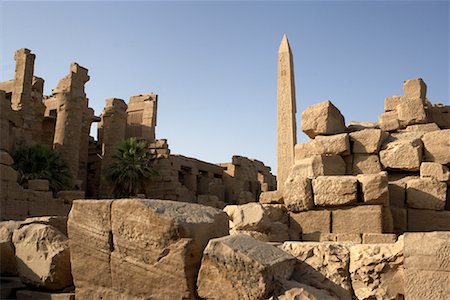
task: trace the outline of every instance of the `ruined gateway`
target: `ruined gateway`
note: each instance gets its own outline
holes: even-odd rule
[[[213,164],[170,153],[167,140],[155,138],[158,96],[152,93],[130,97],[128,104],[120,99],[108,99],[99,118],[90,107],[83,87],[89,80],[88,70],[75,63],[70,66],[70,73],[61,80],[50,96],[43,96],[44,80],[33,75],[35,55],[25,48],[15,53],[16,69],[14,80],[0,83],[1,145],[0,149],[1,209],[0,235],[1,263],[1,299],[369,299],[449,299],[450,293],[450,107],[431,103],[426,97],[426,84],[421,78],[405,80],[403,95],[387,97],[378,123],[366,122],[346,122],[338,108],[329,100],[308,107],[301,115],[301,130],[311,138],[307,143],[297,144],[296,103],[292,51],[285,35],[279,48],[278,84],[277,180],[262,162],[235,155],[231,163]],[[111,186],[102,180],[102,171],[113,159],[112,155],[118,143],[130,136],[146,140],[159,174],[155,180],[149,181],[141,198],[111,200]],[[68,163],[72,174],[77,180],[74,189],[53,195],[46,180],[29,180],[26,189],[19,185],[10,154],[17,146],[36,143],[45,144],[55,149]],[[91,122],[99,122],[98,141],[89,136]]]

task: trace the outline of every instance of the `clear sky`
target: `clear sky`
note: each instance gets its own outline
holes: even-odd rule
[[[14,70],[13,51],[24,47],[36,54],[35,75],[45,78],[45,92],[49,95],[59,80],[68,73],[71,61],[88,68],[91,78],[86,87],[91,106],[99,116],[106,99],[113,97],[128,100],[131,95],[152,92],[159,94],[157,138],[167,138],[172,152],[194,157],[211,162],[227,162],[235,154],[262,160],[276,171],[276,126],[277,52],[283,33],[287,34],[293,51],[296,81],[299,141],[306,141],[306,136],[300,131],[300,113],[309,105],[329,99],[341,110],[347,120],[375,121],[383,111],[383,101],[386,96],[402,94],[403,80],[422,76],[428,86],[428,99],[449,105],[449,1],[364,1],[218,2],[35,2],[2,1],[0,5],[1,67],[0,81],[12,79]]]

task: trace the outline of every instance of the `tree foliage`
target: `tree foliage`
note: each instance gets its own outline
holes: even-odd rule
[[[45,145],[36,144],[31,146],[23,146],[16,149],[13,154],[14,163],[12,167],[18,171],[18,183],[22,185],[26,184],[28,180],[37,179],[47,179],[49,182],[50,189],[54,192],[71,189],[73,188],[73,179],[71,175],[70,170],[66,162],[61,158],[57,152]]]

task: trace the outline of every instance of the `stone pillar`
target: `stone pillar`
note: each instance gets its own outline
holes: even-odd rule
[[[84,110],[83,115],[82,122],[81,135],[81,139],[79,155],[79,162],[78,179],[81,184],[81,189],[86,191],[87,175],[87,169],[89,146],[89,142],[91,125],[94,119],[94,110],[88,107]]]
[[[36,143],[43,144],[44,139],[42,138],[43,127],[45,108],[43,101],[44,79],[34,76],[33,75],[32,86],[32,91],[31,95],[32,105],[32,111],[23,116],[25,124],[29,124],[31,132],[32,139],[31,143]]]
[[[70,73],[60,81],[54,91],[57,103],[57,115],[55,129],[55,133],[53,145],[54,148],[68,164],[73,177],[76,181],[78,179],[79,163],[81,145],[82,141],[83,113],[87,108],[87,101],[84,86],[89,79],[88,70],[73,62],[70,68]]]
[[[156,113],[157,115],[157,95],[150,93],[151,94],[146,94],[134,96],[130,97],[127,112],[128,116],[127,121],[127,125],[126,138],[134,137],[138,139],[143,139],[151,143],[155,141]]]
[[[13,110],[21,110],[28,107],[31,103],[32,86],[33,78],[35,55],[28,49],[23,48],[16,51],[14,57],[16,64],[13,87],[12,95],[11,100],[11,105]]]
[[[106,168],[113,163],[113,155],[116,153],[117,145],[125,139],[127,124],[127,104],[121,99],[113,98],[106,100],[106,105],[101,115],[101,120],[99,124],[99,141],[102,146],[101,181],[100,185],[101,195],[107,197],[112,197],[112,187],[104,180],[104,176]]]
[[[279,48],[278,57],[278,84],[277,101],[278,105],[277,122],[277,184],[278,190],[281,190],[288,176],[289,171],[294,164],[294,149],[296,142],[296,107],[293,58],[287,37],[284,35]]]

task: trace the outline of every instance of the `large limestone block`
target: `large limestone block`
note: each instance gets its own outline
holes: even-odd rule
[[[255,202],[242,205],[229,205],[224,208],[224,210],[227,214],[229,218],[230,229],[239,230],[262,231],[260,232],[266,231],[269,227],[271,221],[263,206],[259,203],[253,203]]]
[[[346,132],[345,122],[344,118],[339,110],[329,101],[324,101],[311,106],[306,109],[302,114],[302,131],[312,139],[318,135],[328,135],[342,133]]]
[[[436,211],[430,210],[412,209],[408,209],[408,218],[407,220],[408,224],[407,229],[414,232],[421,231],[450,231],[450,211]]]
[[[376,122],[366,122],[354,121],[350,121],[347,127],[347,131],[350,132],[358,131],[366,129],[379,128],[379,124]]]
[[[332,212],[332,233],[383,233],[383,211],[381,205],[363,205],[361,206],[351,207],[339,209],[334,209]]]
[[[205,249],[197,282],[198,290],[198,294],[201,298],[212,299],[265,299],[269,297],[276,287],[281,281],[289,279],[293,272],[295,264],[295,258],[274,246],[256,240],[250,237],[242,235],[234,235],[211,240]]]
[[[422,162],[421,166],[420,167],[420,177],[423,178],[430,178],[443,182],[449,182],[450,184],[450,173],[449,168],[445,166],[438,163],[430,162]]]
[[[401,234],[407,231],[408,225],[407,211],[409,211],[405,208],[403,208],[395,207],[391,206],[391,213],[393,218],[393,222],[394,232],[397,234]]]
[[[288,177],[283,190],[283,194],[284,202],[288,211],[303,211],[312,209],[314,207],[313,194],[311,184],[311,179],[297,174],[298,169],[294,168]]]
[[[110,264],[112,244],[111,221],[111,210],[112,200],[75,200],[72,205],[67,224],[67,228],[70,247],[70,256],[73,279],[78,294],[79,292],[84,293],[91,297],[89,293],[82,292],[91,289],[112,288],[111,277],[111,269]]]
[[[331,233],[331,212],[327,210],[312,210],[310,211],[295,213],[289,213],[290,219],[290,230],[293,232],[306,234],[317,233]]]
[[[445,165],[450,163],[450,128],[445,130],[435,131],[427,133],[423,135],[422,139],[424,146],[424,160],[427,161],[436,162]]]
[[[346,171],[346,165],[344,161],[341,156],[335,155],[315,155],[308,158],[302,159],[296,161],[291,172],[295,172],[299,176],[307,177],[312,178],[323,175],[344,175]]]
[[[111,228],[113,239],[113,250],[111,254],[111,269],[112,285],[115,290],[129,296],[156,299],[170,299],[193,298],[195,294],[195,284],[204,248],[210,239],[223,236],[228,234],[228,219],[226,214],[221,210],[197,204],[164,200],[129,199],[113,201],[111,211]]]
[[[402,102],[402,96],[391,96],[384,99],[384,111],[386,112],[391,111],[395,111],[397,106]]]
[[[349,271],[350,257],[350,252],[347,246],[343,244],[335,243],[296,242],[288,241],[278,247],[298,259],[295,268],[291,281],[293,280],[322,290],[332,296],[342,299],[351,299],[352,291]]]
[[[339,298],[331,296],[325,291],[305,284],[294,281],[283,281],[282,285],[279,292],[276,292],[276,297],[269,298],[269,300],[290,300],[294,299],[309,300],[338,300]]]
[[[371,204],[380,204],[385,206],[389,205],[389,196],[388,181],[388,177],[386,172],[381,172],[377,174],[363,174],[357,175],[357,179],[360,185],[362,194],[362,198],[364,203]]]
[[[416,98],[414,99],[403,99],[401,103],[396,107],[397,112],[399,121],[402,127],[410,125],[422,123],[426,123],[427,121],[425,110],[422,99]]]
[[[391,243],[395,243],[397,240],[397,236],[396,234],[382,233],[365,233],[363,234],[362,235],[362,243],[365,244],[376,244]]]
[[[364,130],[353,132],[349,134],[350,138],[351,148],[352,153],[356,153],[371,154],[378,153],[382,143],[387,136],[387,134],[380,129],[364,129]]]
[[[357,178],[354,176],[320,176],[312,180],[313,191],[314,193],[314,203],[318,206],[336,206],[352,204],[357,202]]]
[[[407,190],[406,188],[407,195],[406,200],[409,208],[414,208],[423,209],[440,210],[444,210],[446,202],[447,184],[433,179],[412,179],[407,182]]]
[[[405,269],[405,299],[423,299],[444,300],[448,300],[450,293],[450,272],[434,271],[421,270],[413,269]]]
[[[65,216],[43,216],[41,217],[32,217],[28,218],[23,221],[20,222],[22,226],[30,224],[39,224],[50,225],[58,230],[67,237],[67,222],[68,218]]]
[[[295,145],[295,159],[298,160],[310,157],[314,155],[330,154],[339,155],[350,155],[350,146],[349,137],[347,133],[328,136],[317,136],[313,139],[305,143]]]
[[[397,111],[389,111],[380,115],[379,118],[380,129],[384,131],[392,131],[396,130],[400,128],[400,123],[398,117]]]
[[[441,105],[437,105],[429,106],[426,111],[429,122],[431,122],[435,123],[442,129],[450,129],[450,120],[449,116],[450,112],[450,107],[448,104],[447,106]]]
[[[425,124],[421,124],[411,125],[406,127],[406,131],[417,132],[428,132],[437,131],[441,129],[434,123],[427,123]]]
[[[9,153],[3,150],[0,150],[0,164],[8,166],[11,166],[14,162],[12,158]]]
[[[355,245],[350,248],[350,272],[354,293],[358,299],[400,299],[404,293],[404,275],[403,264],[404,260],[403,247],[403,242],[401,238],[394,244],[369,244]]]
[[[70,257],[69,242],[66,236],[52,226],[41,224],[28,224],[14,231],[13,238],[18,272],[23,282],[32,286],[49,290],[60,290],[72,285],[72,279],[70,263]]]
[[[413,269],[435,271],[441,271],[450,272],[450,232],[420,232],[416,233],[404,233],[404,247],[405,263],[404,265],[406,269]]]
[[[426,99],[426,95],[427,87],[425,83],[422,78],[419,78],[415,79],[405,80],[403,85],[404,91],[404,97],[408,99],[413,99],[418,98],[424,100]]]
[[[422,143],[420,139],[409,139],[393,138],[388,141],[383,145],[382,149],[379,154],[381,163],[384,167],[392,169],[396,169],[408,171],[419,171],[422,158],[422,151],[423,147]]]
[[[354,154],[353,156],[352,167],[352,174],[376,174],[382,171],[382,167],[380,163],[379,156],[376,154]]]
[[[272,191],[262,192],[259,197],[259,202],[262,204],[280,204],[284,203],[283,194],[281,190],[275,190],[277,191]]]
[[[35,179],[33,180],[28,180],[28,188],[35,191],[49,191],[49,181],[44,179]]]
[[[18,229],[21,224],[21,221],[2,221],[0,224],[0,275],[17,275],[17,267],[15,255],[15,249],[12,240],[14,230]]]

